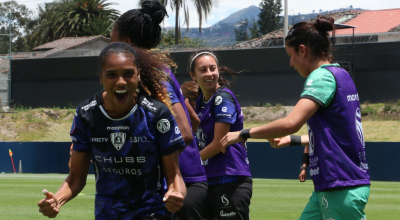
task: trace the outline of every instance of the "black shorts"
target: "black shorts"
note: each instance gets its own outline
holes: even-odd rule
[[[203,205],[205,202],[207,195],[207,183],[205,182],[197,182],[193,183],[186,183],[187,193],[185,198],[183,202],[183,206],[179,211],[174,214],[173,219],[176,220],[200,220],[202,219],[202,215]]]
[[[238,181],[223,184],[213,185],[209,186],[207,195],[207,199],[203,211],[203,219],[214,220],[214,219],[221,220],[227,219],[232,220],[249,220],[250,218],[249,208],[252,195],[252,181],[251,177],[239,177]]]

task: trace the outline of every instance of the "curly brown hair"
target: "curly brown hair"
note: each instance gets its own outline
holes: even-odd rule
[[[140,69],[140,80],[138,84],[139,92],[144,92],[148,95],[156,98],[162,102],[168,107],[172,114],[174,114],[170,98],[162,82],[168,81],[165,72],[166,67],[163,61],[164,59],[161,54],[155,53],[145,49],[131,47],[130,45],[121,42],[117,42],[109,45],[104,48],[100,54],[99,58],[100,68],[101,71],[106,59],[109,54],[124,54],[129,57],[135,62],[138,69]]]
[[[138,57],[139,62],[137,62],[138,68],[140,68],[140,75],[141,75],[139,83],[139,89],[146,92],[149,96],[153,96],[162,102],[168,107],[172,114],[174,114],[170,98],[164,85],[162,82],[166,82],[168,80],[165,71],[166,66],[165,65],[165,58],[162,54],[158,53],[153,53],[148,50],[135,47],[137,48],[133,48],[138,52]]]

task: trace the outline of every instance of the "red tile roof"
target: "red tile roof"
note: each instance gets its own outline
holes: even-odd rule
[[[396,9],[393,9],[366,11],[350,21],[344,24],[352,26],[356,26],[354,33],[357,34],[374,33],[387,32],[400,24],[400,8]],[[337,30],[336,35],[352,34],[352,29],[345,29],[343,30]]]

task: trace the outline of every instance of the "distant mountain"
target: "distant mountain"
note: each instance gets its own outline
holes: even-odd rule
[[[262,9],[256,6],[250,6],[250,7],[242,9],[230,15],[224,19],[207,28],[202,28],[202,32],[200,35],[198,28],[189,28],[188,32],[185,28],[181,27],[181,35],[191,38],[197,38],[201,39],[206,42],[207,46],[218,46],[222,44],[227,45],[225,44],[235,43],[235,36],[234,32],[235,26],[241,20],[248,19],[249,23],[248,27],[251,27],[253,24],[253,20],[258,21],[258,15]],[[290,26],[298,22],[315,18],[319,14],[326,14],[332,12],[344,11],[353,10],[364,10],[360,8],[340,8],[327,11],[318,10],[313,13],[306,14],[288,15],[288,22]],[[172,27],[167,27],[162,31],[166,32],[171,29],[175,29]],[[283,16],[282,18],[282,28],[283,26]]]
[[[230,15],[226,18],[222,20],[211,26],[211,27],[216,26],[217,26],[223,23],[228,24],[237,24],[240,20],[244,20],[246,17],[249,21],[253,21],[253,19],[258,20],[258,14],[259,14],[261,10],[259,7],[255,6],[250,6],[250,7],[240,10]]]

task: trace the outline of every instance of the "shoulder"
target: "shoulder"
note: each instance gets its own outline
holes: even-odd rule
[[[334,77],[332,73],[327,69],[323,67],[320,67],[312,72],[307,79],[307,83],[310,80],[316,81],[315,80],[329,79],[333,79],[334,81]]]
[[[103,91],[101,91],[97,93],[92,97],[80,103],[77,108],[76,112],[76,116],[80,115],[81,116],[93,114],[93,112],[97,109],[98,109],[102,102],[102,95]]]
[[[155,115],[159,115],[166,111],[169,111],[168,107],[166,105],[156,98],[147,95],[141,94],[140,94],[138,98],[138,106],[149,112],[150,112]]]
[[[223,88],[216,92],[215,97],[214,104],[217,105],[218,105],[223,102],[230,102],[234,103],[234,99],[232,95],[233,94],[230,90],[226,88]]]

